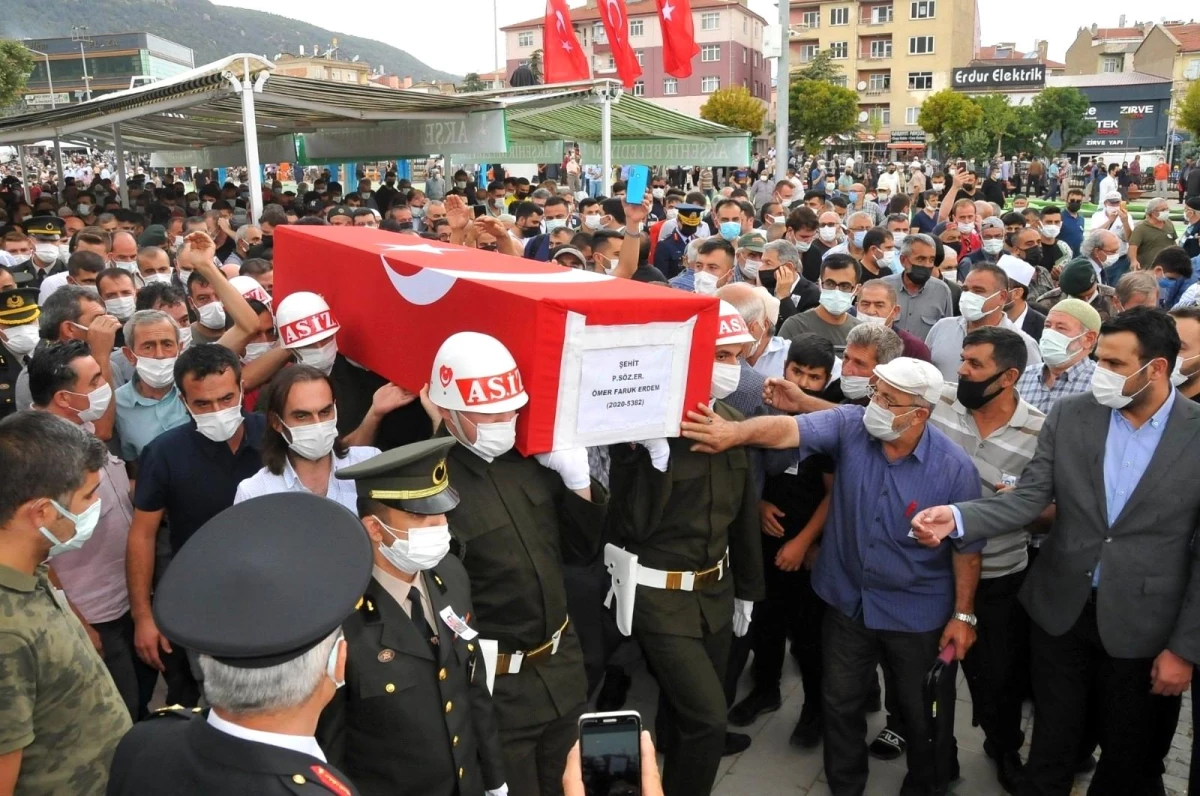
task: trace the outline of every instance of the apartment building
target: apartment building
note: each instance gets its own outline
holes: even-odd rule
[[[970,66],[983,66],[987,65],[1002,66],[1009,65],[1013,62],[1031,62],[1041,64],[1045,67],[1047,78],[1065,75],[1066,65],[1048,58],[1048,41],[1036,39],[1034,48],[1029,51],[1023,51],[1012,42],[1005,42],[980,47]]]
[[[843,0],[790,0],[790,56],[793,69],[801,68],[819,52],[828,50],[843,72],[838,82],[858,92],[861,128],[878,134],[860,134],[860,140],[877,142],[924,141],[917,121],[920,107],[927,96],[950,85],[951,69],[972,61],[980,47],[979,15],[976,0],[863,0],[854,3]]]
[[[369,85],[371,68],[367,63],[355,60],[344,60],[329,54],[319,55],[305,55],[302,48],[301,54],[282,53],[277,56],[274,62],[276,67],[275,74],[303,77],[331,82]]]
[[[1186,93],[1191,83],[1200,78],[1200,24],[1194,23],[1181,24],[1175,23],[1155,24],[1146,35],[1135,54],[1139,71],[1171,79],[1172,83],[1171,104],[1171,114],[1173,119],[1175,107]]]
[[[21,44],[43,54],[37,55],[23,95],[27,107],[49,107],[117,91],[171,77],[194,67],[194,54],[190,48],[150,33],[136,32],[76,37],[25,39]],[[53,99],[49,92],[52,85],[55,93]],[[51,71],[47,77],[47,61]]]
[[[1141,71],[1141,66],[1135,66],[1135,53],[1152,23],[1136,23],[1128,28],[1125,24],[1125,16],[1121,15],[1117,28],[1104,28],[1095,24],[1078,30],[1076,39],[1066,51],[1066,75],[1107,74]]]
[[[687,79],[674,78],[663,71],[662,38],[656,3],[652,0],[627,1],[629,38],[642,68],[642,76],[632,88],[632,94],[673,110],[695,116],[712,92],[724,87],[742,86],[766,105],[771,91],[770,68],[762,54],[765,20],[749,9],[746,0],[692,0],[693,27],[700,52],[693,61],[693,74]],[[600,16],[596,0],[588,0],[585,6],[571,9],[571,20],[580,44],[590,60],[594,77],[617,77],[609,43]],[[534,52],[543,49],[543,18],[539,17],[500,28],[505,32],[507,72],[528,63]]]

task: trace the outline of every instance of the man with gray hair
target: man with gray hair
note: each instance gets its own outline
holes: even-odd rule
[[[1116,265],[1121,258],[1121,247],[1123,243],[1116,234],[1106,229],[1093,229],[1085,235],[1080,246],[1080,256],[1090,261],[1096,273],[1098,283],[1107,285],[1119,281],[1121,274],[1113,278]],[[1053,275],[1057,279],[1062,273]]]
[[[822,260],[833,254],[839,253],[848,254],[860,263],[865,253],[863,246],[863,240],[867,231],[876,225],[871,213],[860,210],[849,214],[846,220],[846,237],[843,242],[831,248],[822,255]]]
[[[1128,240],[1128,255],[1131,270],[1135,271],[1152,268],[1159,253],[1167,247],[1177,245],[1177,234],[1174,224],[1170,219],[1170,213],[1166,199],[1160,197],[1151,199],[1147,202],[1144,221],[1135,227]]]
[[[189,416],[174,384],[174,365],[180,351],[179,328],[171,316],[159,310],[140,310],[125,323],[123,356],[134,370],[134,377],[115,391],[117,437],[120,441],[120,458],[132,463],[137,461],[143,448],[163,432],[189,422]]]
[[[1154,307],[1158,305],[1159,289],[1158,280],[1152,271],[1138,271],[1125,274],[1118,282],[1116,286],[1115,307],[1118,313],[1137,306],[1145,306]]]
[[[164,719],[139,723],[119,744],[112,765],[108,795],[130,796],[161,791],[167,782],[190,793],[333,794],[340,796],[358,793],[341,772],[329,765],[314,736],[321,712],[344,682],[347,651],[340,625],[354,610],[371,578],[372,547],[355,516],[334,502],[311,494],[288,493],[263,496],[235,505],[207,521],[178,553],[156,590],[153,615],[163,629],[198,654],[209,711],[203,713],[167,708],[155,715]]]
[[[694,274],[700,247],[707,239],[699,236],[694,238],[687,244],[684,252],[683,261],[685,267],[683,271],[669,281],[669,286],[691,293],[695,293]]]
[[[246,258],[250,249],[262,243],[262,232],[260,227],[250,224],[245,224],[238,228],[234,236],[236,241],[235,249],[225,260],[223,265],[240,266]]]
[[[792,316],[817,306],[820,298],[820,288],[802,275],[803,266],[801,253],[795,244],[785,239],[771,241],[765,246],[761,265],[758,274],[759,283],[780,301],[777,328]],[[780,368],[787,353],[786,346],[780,356]]]

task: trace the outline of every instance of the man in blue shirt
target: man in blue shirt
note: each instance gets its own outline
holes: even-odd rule
[[[927,363],[904,356],[875,368],[873,395],[867,407],[847,406],[797,417],[761,417],[738,423],[723,422],[709,411],[690,413],[681,433],[700,444],[698,449],[720,451],[736,444],[798,450],[798,458],[824,453],[836,461],[832,499],[812,580],[814,590],[829,605],[821,635],[824,654],[822,697],[825,728],[824,765],[832,794],[862,794],[867,782],[866,705],[869,684],[880,655],[892,671],[903,721],[910,731],[907,753],[908,772],[900,793],[938,793],[958,774],[953,732],[954,675],[950,671],[939,681],[937,730],[928,725],[922,687],[924,679],[940,649],[953,642],[955,658],[961,659],[974,642],[974,595],[980,573],[982,539],[937,550],[939,556],[925,556],[908,528],[914,514],[952,495],[963,501],[980,496],[979,475],[969,456],[940,431],[926,424],[944,386],[939,370]]]
[[[1083,201],[1083,190],[1078,188],[1071,188],[1067,194],[1066,208],[1062,215],[1060,232],[1058,236],[1059,241],[1067,244],[1071,249],[1073,256],[1078,256],[1081,243],[1083,239],[1087,219],[1082,216],[1080,212]]]

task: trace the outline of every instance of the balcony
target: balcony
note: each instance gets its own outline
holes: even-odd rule
[[[859,92],[865,96],[879,96],[886,95],[891,93],[891,86],[886,87],[869,87]]]
[[[857,58],[861,61],[880,62],[890,59],[893,53],[889,50],[884,52],[860,51]]]
[[[864,15],[859,17],[858,23],[860,27],[879,27],[891,24],[894,20],[889,14],[886,18],[880,17],[873,17],[870,15]]]

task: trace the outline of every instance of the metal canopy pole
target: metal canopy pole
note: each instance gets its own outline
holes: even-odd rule
[[[62,192],[65,187],[65,174],[60,139],[56,136],[54,139],[54,147],[58,178],[57,179],[57,186],[59,193],[59,198],[61,199]]]
[[[119,196],[122,207],[128,208],[128,191],[124,157],[125,155],[120,127],[120,123],[113,123],[112,130],[116,161],[116,170],[119,183]]]
[[[776,96],[776,140],[775,145],[776,157],[775,180],[780,181],[785,179],[790,152],[789,137],[790,85],[790,0],[779,0],[779,10],[781,31],[780,36],[780,54],[777,65]]]
[[[612,99],[607,85],[603,90],[601,116],[602,181],[604,196],[611,196],[612,176],[612,117]]]
[[[261,91],[268,73],[263,72],[256,83],[251,74],[248,59],[243,59],[243,76],[240,81],[231,71],[226,76],[234,90],[241,93],[241,101],[244,145],[249,183],[251,222],[257,224],[263,210],[262,197],[262,184],[257,136],[254,95],[255,91]]]
[[[30,186],[27,171],[25,159],[25,144],[19,144],[16,148],[20,165],[22,181],[26,203],[32,203]]]

